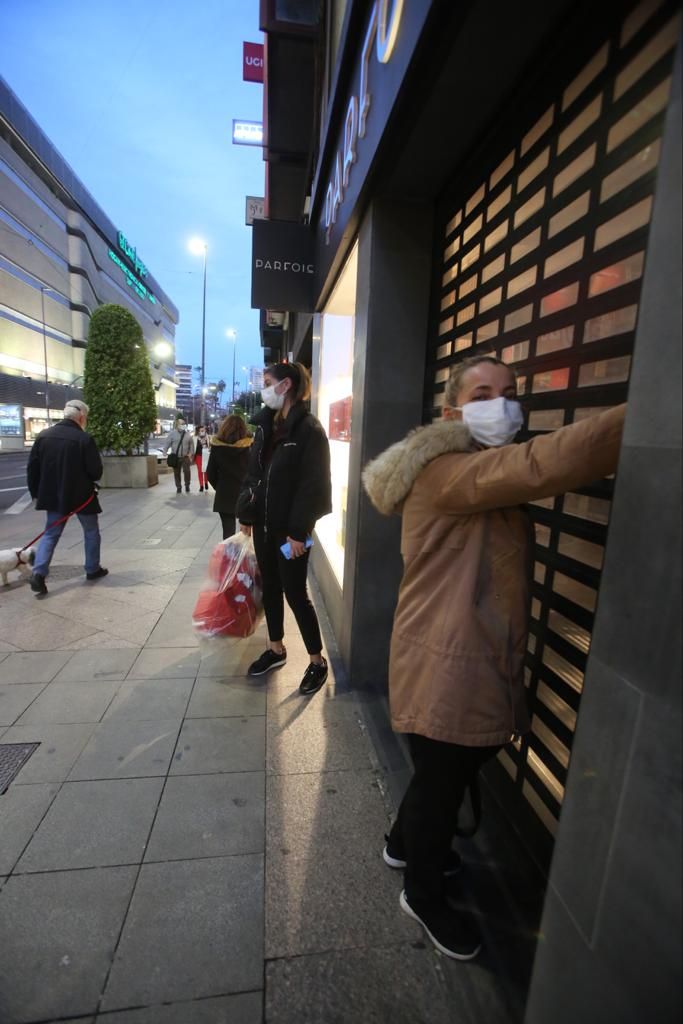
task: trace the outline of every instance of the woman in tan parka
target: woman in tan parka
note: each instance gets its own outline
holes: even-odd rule
[[[401,895],[401,908],[421,923],[435,946],[455,959],[475,957],[481,945],[471,920],[450,910],[444,895],[444,877],[458,869],[459,856],[450,849],[460,805],[479,768],[506,743],[529,729],[522,665],[527,644],[534,529],[523,503],[581,487],[616,470],[625,406],[621,406],[519,445],[510,444],[523,422],[512,369],[491,356],[466,359],[453,369],[446,391],[443,419],[415,430],[366,466],[363,483],[375,507],[383,514],[402,513],[401,550],[404,566],[391,640],[389,686],[392,726],[407,737],[415,770],[383,853],[389,866],[405,869],[405,888]]]

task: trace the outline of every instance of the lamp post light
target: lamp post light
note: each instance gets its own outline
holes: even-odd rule
[[[206,242],[199,238],[192,238],[188,245],[190,252],[195,255],[203,255],[203,291],[202,314],[202,332],[201,355],[201,376],[200,385],[202,396],[200,415],[200,425],[205,425],[205,404],[204,391],[205,369],[205,325],[206,303],[206,283],[207,261],[207,251],[208,247]]]
[[[169,358],[173,351],[171,345],[165,341],[161,341],[156,344],[153,349],[153,353],[161,360],[165,361]]]

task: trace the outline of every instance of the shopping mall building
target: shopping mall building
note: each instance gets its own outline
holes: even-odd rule
[[[5,82],[0,77],[0,444],[3,449],[24,447],[47,425],[48,418],[60,420],[66,399],[80,397],[90,315],[96,307],[107,302],[123,305],[137,318],[148,348],[161,426],[169,425],[176,406],[174,371],[174,333],[179,313],[138,255],[134,241],[134,226],[115,227]]]
[[[681,379],[681,4],[659,0],[590,3],[585,0],[468,0],[350,0],[324,3],[260,0],[261,27],[265,34],[264,146],[267,220],[254,225],[252,303],[260,309],[265,358],[300,358],[314,370],[313,409],[328,431],[332,453],[334,512],[318,524],[311,562],[351,686],[362,693],[383,764],[397,796],[407,768],[403,748],[387,727],[385,694],[388,645],[400,573],[399,521],[379,517],[363,492],[359,475],[366,462],[418,425],[440,417],[450,367],[474,353],[494,353],[515,369],[528,425],[526,437],[566,425],[628,399],[626,427],[618,474],[581,490],[531,505],[536,536],[531,633],[525,668],[533,731],[504,749],[486,777],[488,799],[539,873],[543,911],[525,1012],[528,1023],[674,1021],[680,1013],[681,806],[680,509]]]

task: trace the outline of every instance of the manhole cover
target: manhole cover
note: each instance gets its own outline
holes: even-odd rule
[[[0,744],[0,796],[5,792],[16,775],[40,744],[36,743]]]

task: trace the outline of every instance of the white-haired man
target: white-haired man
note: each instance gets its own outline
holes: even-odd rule
[[[85,572],[88,580],[96,580],[107,575],[108,570],[100,566],[100,535],[97,515],[102,511],[97,498],[96,482],[102,476],[103,468],[102,461],[94,439],[85,431],[89,409],[84,402],[73,400],[66,404],[62,421],[41,432],[32,447],[27,466],[27,480],[29,490],[36,503],[36,508],[47,511],[46,530],[38,546],[30,584],[33,591],[39,596],[47,594],[46,579],[52,557],[66,523],[59,520],[78,509],[78,518],[83,529],[85,549]]]

